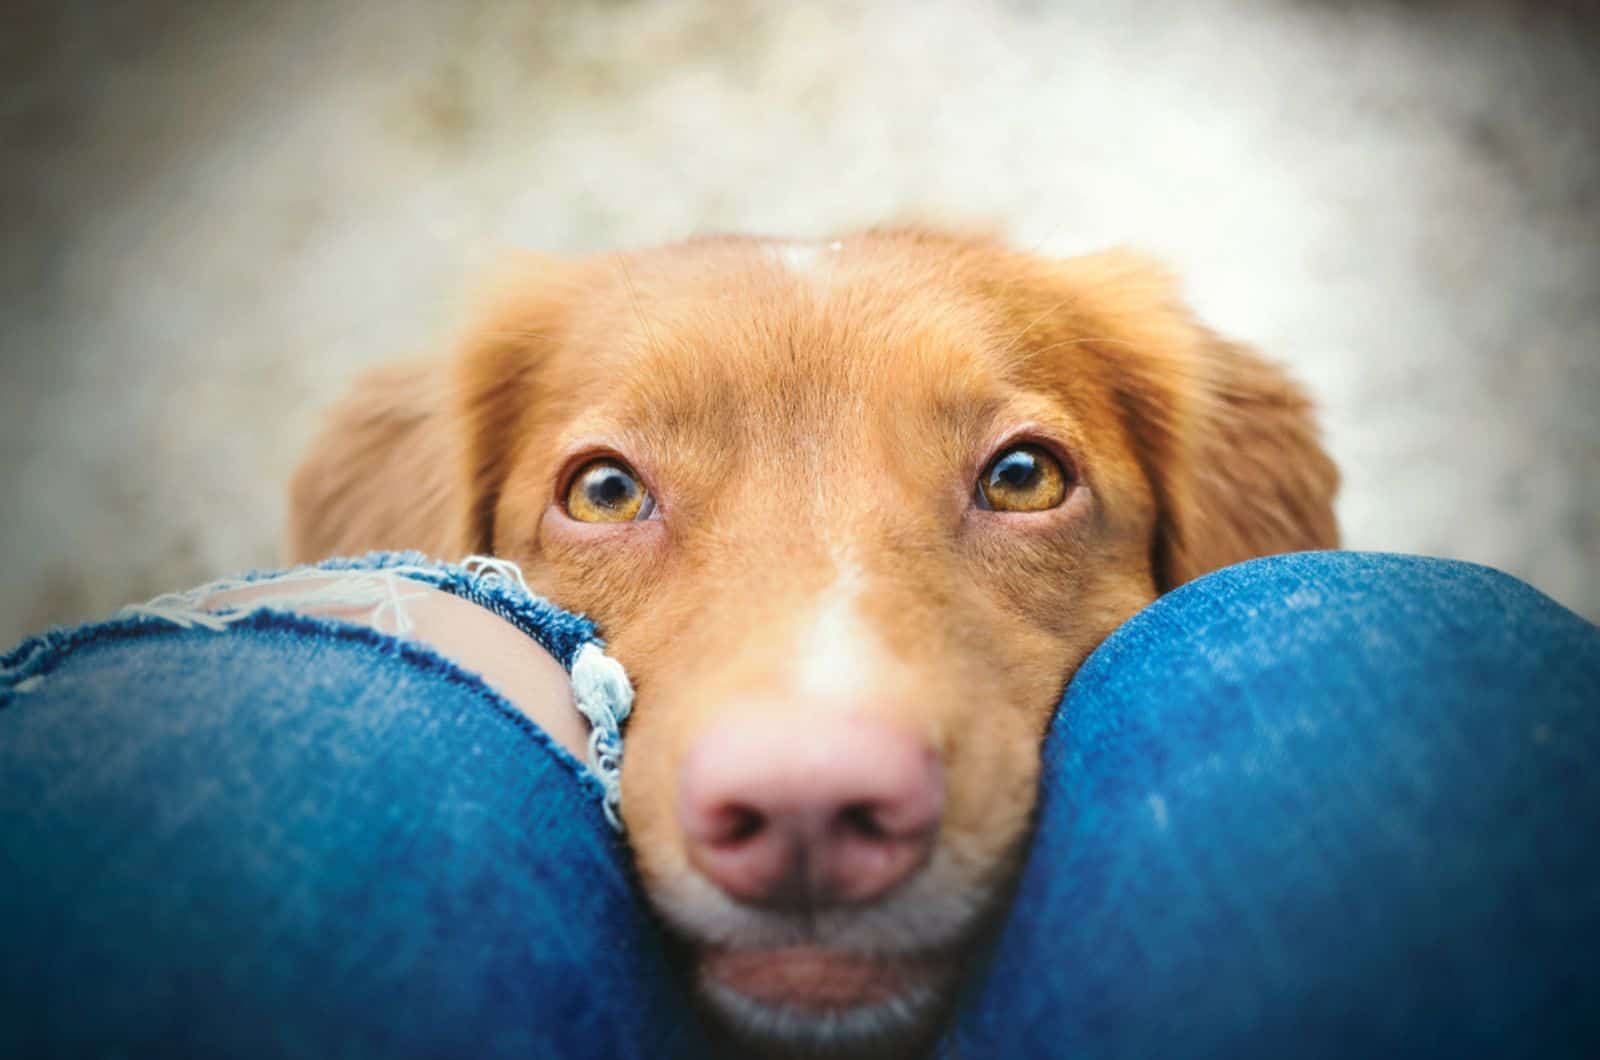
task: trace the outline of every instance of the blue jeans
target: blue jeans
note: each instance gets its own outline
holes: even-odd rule
[[[1600,847],[1600,631],[1512,578],[1463,563],[1327,552],[1260,560],[1215,574],[1166,596],[1114,633],[1073,679],[1047,743],[1037,832],[1008,914],[978,961],[939,1052],[945,1056],[1600,1055]],[[422,648],[340,622],[263,611],[220,632],[139,616],[32,640],[0,660],[0,1055],[698,1056],[708,1053],[663,941],[634,892],[623,846],[604,822],[598,782],[472,675]],[[439,584],[495,607],[568,663],[593,632],[580,620],[444,569]]]

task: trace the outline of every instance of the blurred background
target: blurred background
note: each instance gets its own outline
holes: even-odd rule
[[[1346,478],[1340,508],[1349,546],[1458,556],[1511,570],[1592,619],[1600,618],[1600,16],[1588,3],[1260,0],[1088,3],[469,2],[278,3],[11,3],[0,17],[0,223],[0,643],[47,624],[101,616],[122,603],[276,560],[286,478],[329,399],[363,366],[442,345],[474,277],[510,246],[579,252],[730,230],[805,237],[904,216],[997,223],[1019,243],[1062,254],[1126,243],[1168,259],[1209,322],[1286,362],[1320,399],[1328,440]]]

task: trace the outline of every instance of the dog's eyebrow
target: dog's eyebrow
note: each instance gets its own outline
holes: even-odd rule
[[[948,392],[934,396],[931,412],[940,432],[958,447],[967,448],[982,444],[982,439],[988,436],[994,424],[1010,404],[1004,395],[991,392]]]
[[[998,417],[1007,406],[1008,402],[1004,396],[989,392],[977,393],[942,393],[933,402],[934,415],[943,423],[959,433],[982,429]]]

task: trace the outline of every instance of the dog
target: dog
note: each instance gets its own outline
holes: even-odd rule
[[[569,261],[530,256],[508,268],[450,357],[385,367],[365,377],[336,409],[291,484],[289,539],[293,559],[412,547],[449,558],[484,552],[517,561],[536,590],[596,621],[638,688],[622,775],[622,818],[648,900],[690,950],[700,996],[717,1021],[753,1049],[892,1056],[926,1042],[957,983],[961,957],[1005,895],[1030,827],[1042,739],[1065,684],[1096,644],[1159,594],[1216,568],[1265,554],[1336,546],[1336,468],[1321,446],[1310,400],[1280,369],[1197,322],[1160,266],[1126,251],[1056,260],[1012,249],[991,235],[908,227],[873,229],[813,243],[725,236]]]

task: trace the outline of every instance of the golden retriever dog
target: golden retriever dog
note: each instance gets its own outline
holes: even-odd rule
[[[448,558],[487,552],[517,562],[536,591],[594,619],[638,688],[622,774],[622,819],[649,901],[692,951],[700,996],[725,1027],[760,1047],[892,1055],[925,1040],[956,980],[961,954],[1005,892],[1030,828],[1041,740],[1066,682],[1098,642],[1157,595],[1213,569],[1267,553],[1336,546],[1335,468],[1321,447],[1308,398],[1276,367],[1196,321],[1161,268],[1120,251],[1059,261],[1013,250],[991,237],[896,227],[810,243],[724,236],[620,255],[520,261],[449,356],[373,372],[339,405],[291,486],[290,544],[297,561],[382,548],[417,548]]]

